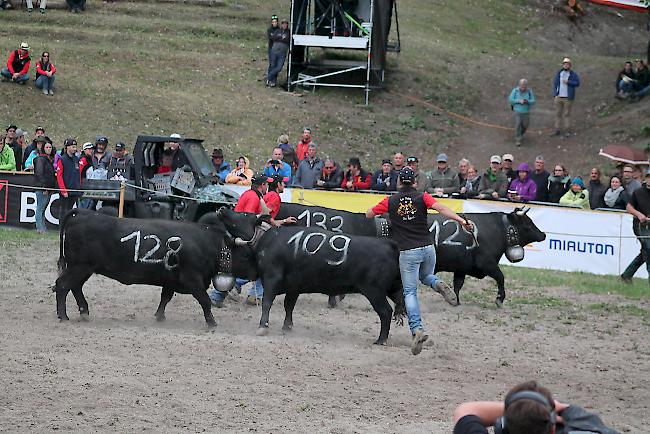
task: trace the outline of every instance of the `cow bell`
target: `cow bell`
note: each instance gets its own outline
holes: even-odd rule
[[[212,279],[214,287],[219,291],[224,292],[228,292],[234,287],[235,283],[235,278],[230,274],[220,273]]]
[[[518,245],[514,245],[506,248],[506,252],[505,253],[506,257],[510,262],[514,263],[522,261],[524,258],[524,249],[522,246]]]

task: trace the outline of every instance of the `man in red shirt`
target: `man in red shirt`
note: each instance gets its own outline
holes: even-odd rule
[[[310,145],[313,143],[311,134],[311,130],[308,128],[304,128],[301,138],[296,147],[296,155],[299,161],[303,160],[307,154],[307,151]]]
[[[370,173],[362,169],[359,158],[354,157],[349,160],[347,173],[346,171],[340,188],[342,188],[347,191],[369,190],[371,186],[372,176]]]
[[[30,63],[29,51],[30,47],[26,42],[22,42],[19,49],[12,51],[7,61],[7,66],[1,70],[0,74],[2,75],[3,79],[6,79],[18,84],[25,84],[29,78],[29,74],[28,74]]]
[[[441,294],[449,304],[456,305],[456,298],[448,285],[434,275],[436,256],[436,251],[431,241],[427,219],[427,209],[434,209],[442,215],[459,223],[468,231],[472,231],[472,224],[459,216],[452,210],[436,201],[429,193],[416,191],[417,181],[414,170],[405,166],[398,175],[399,192],[385,199],[365,213],[368,218],[388,213],[391,221],[390,236],[398,245],[400,251],[399,264],[405,303],[411,332],[413,336],[411,351],[415,356],[421,352],[423,344],[428,338],[422,326],[417,293],[417,279]]]
[[[268,209],[271,216],[271,223],[276,226],[280,226],[286,224],[292,224],[298,222],[295,217],[291,216],[281,220],[274,220],[279,212],[281,204],[281,198],[280,194],[284,192],[285,184],[283,176],[280,174],[275,174],[267,179],[268,183],[268,192],[264,195],[263,199]]]
[[[235,212],[246,212],[258,214],[269,214],[268,209],[262,200],[268,189],[268,183],[267,176],[261,173],[255,173],[251,180],[251,188],[241,195],[234,209]]]

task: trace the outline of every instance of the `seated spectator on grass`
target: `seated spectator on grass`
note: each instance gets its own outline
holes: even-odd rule
[[[34,161],[34,186],[46,189],[54,189],[56,185],[56,181],[55,170],[53,165],[54,161],[54,152],[52,144],[47,142],[43,136],[37,138],[42,146],[39,150],[39,154]],[[50,199],[51,190],[36,190],[37,206],[35,216],[37,233],[45,233],[47,229],[45,225],[44,214]]]
[[[536,199],[536,185],[530,176],[530,168],[528,164],[522,161],[517,168],[518,177],[511,182],[508,191],[508,198],[514,202],[527,202]]]
[[[407,166],[411,168],[415,172],[416,187],[417,192],[425,192],[428,186],[428,182],[427,175],[418,168],[419,164],[419,160],[416,156],[411,156],[407,158]]]
[[[490,156],[490,165],[481,177],[479,188],[479,193],[476,197],[479,199],[490,199],[497,200],[506,196],[507,188],[509,184],[507,179],[501,168],[501,157],[497,155]]]
[[[553,174],[548,177],[548,182],[547,186],[548,194],[548,202],[553,203],[558,203],[560,199],[565,193],[569,191],[571,184],[571,179],[564,165],[558,164],[554,168]]]
[[[302,161],[305,157],[306,153],[308,149],[309,145],[313,143],[312,140],[311,132],[310,128],[304,128],[300,140],[297,145],[296,150],[296,155],[299,161]]]
[[[636,79],[636,74],[633,68],[632,62],[628,61],[624,63],[624,68],[618,74],[616,81],[616,98],[622,99],[627,98],[629,94],[639,90],[638,83]]]
[[[397,172],[393,170],[393,165],[390,159],[384,159],[382,162],[382,167],[376,171],[373,175],[371,185],[371,190],[380,191],[384,191],[388,192],[393,191],[397,191]]]
[[[283,156],[283,161],[289,164],[292,170],[292,177],[297,170],[298,166],[300,160],[298,160],[295,149],[293,147],[289,142],[289,135],[283,134],[278,137],[277,143],[277,147],[282,148]]]
[[[7,61],[7,66],[0,71],[0,73],[4,80],[11,81],[18,84],[25,84],[29,78],[29,73],[28,75],[31,60],[29,56],[29,46],[26,42],[22,42],[19,49],[14,50],[11,52]]]
[[[219,148],[213,149],[212,156],[212,163],[219,178],[221,182],[224,182],[226,177],[232,169],[228,162],[224,161],[224,157],[223,150]]]
[[[24,171],[23,160],[24,162],[25,149],[27,148],[27,144],[25,142],[25,132],[21,129],[16,129],[16,135],[14,145],[12,146],[16,162],[16,171]]]
[[[542,155],[538,155],[535,160],[535,165],[534,169],[530,174],[531,179],[536,183],[536,187],[537,191],[535,200],[544,202],[548,201],[548,178],[550,175],[545,169],[545,161]]]
[[[264,175],[271,177],[275,174],[279,174],[283,176],[285,184],[292,184],[292,178],[291,169],[288,163],[283,161],[283,153],[281,148],[277,147],[273,149],[271,158],[267,162],[263,171]]]
[[[316,188],[322,188],[328,190],[339,188],[341,188],[341,184],[343,179],[343,171],[337,164],[334,160],[330,159],[326,159],[322,170],[319,178],[316,182]]]
[[[66,2],[70,11],[71,12],[76,13],[80,13],[81,11],[85,11],[86,0],[66,0]]]
[[[249,167],[249,161],[247,157],[241,156],[237,161],[237,167],[234,169],[227,175],[225,183],[228,184],[233,184],[246,186],[250,186],[254,173]]]
[[[450,196],[455,193],[459,193],[460,185],[458,174],[448,166],[448,158],[446,154],[442,153],[437,156],[437,169],[433,170],[428,177],[428,184],[426,188],[427,192],[434,196],[440,197],[445,196]]]
[[[398,152],[394,154],[393,159],[393,170],[398,173],[402,170],[401,169],[405,167],[405,157],[403,153],[399,152]]]
[[[11,0],[0,0],[0,9],[5,10],[10,10],[14,8],[13,4]]]
[[[7,139],[6,136],[0,136],[0,170],[11,171],[16,170],[16,163],[14,153],[12,147],[5,143]]]
[[[512,154],[504,154],[502,157],[502,170],[506,177],[509,183],[518,177],[517,171],[514,170],[513,165],[514,158]]]
[[[172,172],[173,160],[174,155],[172,149],[166,149],[163,151],[161,163],[158,168],[156,172],[158,174],[163,174]]]
[[[459,159],[458,168],[458,175],[459,183],[460,187],[464,186],[467,179],[467,174],[470,163],[468,159],[464,158],[463,157],[460,161]]]
[[[639,180],[635,178],[635,173],[638,169],[631,165],[625,165],[622,170],[623,176],[623,181],[624,187],[629,197],[632,197],[632,195],[636,189],[640,188],[642,184]]]
[[[464,184],[460,189],[460,194],[461,198],[474,198],[478,196],[479,192],[481,177],[478,172],[475,166],[469,165],[467,172],[467,178]]]
[[[41,14],[45,14],[46,8],[47,0],[39,0],[39,10]],[[27,9],[30,14],[33,10],[33,0],[26,0],[27,8]]]
[[[31,151],[24,164],[24,170],[29,171],[34,171],[34,161],[39,155],[43,153],[43,144],[48,142],[44,136],[38,136],[35,140],[36,148]],[[29,149],[29,146],[25,149]]]
[[[54,95],[54,85],[56,69],[54,65],[50,61],[50,56],[49,52],[43,52],[41,57],[36,67],[36,75],[35,86],[39,89],[41,89],[44,95]]]
[[[306,189],[311,189],[315,188],[318,179],[323,169],[323,163],[317,155],[317,149],[316,144],[312,143],[308,148],[306,157],[300,162],[298,169],[296,172],[296,177],[294,183],[296,185],[301,186]]]
[[[645,96],[650,92],[650,71],[647,64],[641,59],[637,59],[636,62],[637,69],[636,70],[636,75],[638,83],[638,91],[630,95],[630,101],[634,102],[639,100]]]
[[[364,170],[361,165],[359,158],[354,157],[349,159],[348,170],[345,172],[341,186],[345,191],[369,190],[371,185],[372,175]]]
[[[625,210],[629,197],[623,186],[622,179],[617,175],[615,175],[610,178],[609,188],[604,192],[603,205],[601,208],[605,208]]]
[[[579,177],[575,177],[571,182],[571,186],[569,191],[568,191],[560,198],[559,203],[562,205],[566,205],[570,206],[579,207],[583,209],[589,209],[589,192],[585,190],[585,186],[583,180]]]
[[[599,168],[593,167],[590,172],[590,177],[589,184],[587,188],[589,192],[590,204],[591,209],[603,208],[605,206],[604,201],[604,196],[606,191],[608,187],[601,181],[601,172]]]

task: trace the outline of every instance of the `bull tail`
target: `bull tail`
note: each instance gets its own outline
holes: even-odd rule
[[[59,258],[57,262],[58,268],[58,272],[59,276],[64,272],[67,267],[67,262],[65,256],[66,227],[70,218],[77,215],[78,211],[77,209],[73,209],[66,214],[60,221],[60,254]]]

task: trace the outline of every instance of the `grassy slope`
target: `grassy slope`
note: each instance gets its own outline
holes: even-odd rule
[[[15,122],[29,130],[42,123],[59,144],[69,134],[85,142],[101,132],[113,141],[132,142],[138,133],[180,133],[206,139],[206,147],[222,146],[229,155],[248,154],[258,166],[279,134],[287,131],[294,141],[303,125],[312,126],[324,152],[341,160],[358,153],[373,165],[390,152],[401,149],[429,156],[454,145],[457,152],[472,155],[473,144],[461,140],[472,128],[394,95],[383,93],[373,96],[373,106],[366,108],[358,104],[363,100],[359,91],[325,90],[299,97],[264,88],[261,81],[266,64],[264,30],[270,13],[288,14],[287,1],[228,0],[224,6],[208,7],[183,4],[128,2],[92,4],[88,13],[76,15],[52,9],[44,16],[30,16],[21,11],[0,14],[0,53],[5,53],[27,39],[37,56],[44,49],[50,50],[59,71],[57,96],[47,99],[33,89],[2,84],[0,108],[6,114],[1,122]],[[557,57],[557,53],[527,43],[524,35],[531,29],[540,29],[543,23],[527,6],[531,1],[517,0],[415,0],[398,4],[404,49],[399,58],[392,55],[388,84],[391,90],[413,94],[464,114],[479,110],[486,84],[490,65],[501,65],[509,59],[523,54],[520,63],[532,54],[539,59]]]

